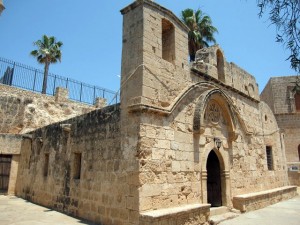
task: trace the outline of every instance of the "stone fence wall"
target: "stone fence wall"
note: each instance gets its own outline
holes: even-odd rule
[[[80,115],[86,113],[95,109],[96,107],[69,100],[67,90],[63,88],[58,88],[55,96],[48,96],[5,85],[0,84],[0,133],[25,133],[46,125]]]

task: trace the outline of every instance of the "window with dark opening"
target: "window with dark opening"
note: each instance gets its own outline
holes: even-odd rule
[[[268,170],[273,170],[273,162],[272,147],[270,146],[266,146],[266,150],[267,162]]]
[[[81,175],[81,153],[74,153],[74,167],[73,178],[76,179],[80,179]]]
[[[166,19],[162,19],[162,58],[167,61],[173,63],[175,59],[175,29],[173,24],[167,20]]]
[[[300,143],[298,147],[298,152],[299,160],[300,162]]]
[[[49,154],[47,153],[45,154],[44,169],[44,176],[47,177],[48,176],[49,164]]]
[[[218,80],[223,81],[221,82],[225,82],[224,64],[224,58],[222,53],[218,48],[217,53],[217,66],[218,76]]]
[[[296,93],[294,97],[295,99],[295,101],[296,111],[300,112],[300,94],[298,93]]]

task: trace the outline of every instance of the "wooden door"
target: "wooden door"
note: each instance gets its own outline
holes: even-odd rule
[[[215,152],[211,151],[208,157],[207,162],[207,191],[208,203],[210,203],[212,207],[217,207],[222,206],[221,184],[220,170],[220,166],[218,158]]]
[[[10,155],[0,155],[0,192],[5,193],[8,191],[9,177],[10,173],[11,163],[12,156]]]

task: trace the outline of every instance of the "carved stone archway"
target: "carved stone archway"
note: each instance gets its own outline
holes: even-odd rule
[[[217,158],[219,165],[220,186],[221,194],[221,202],[223,206],[232,206],[231,199],[230,174],[229,169],[230,155],[232,150],[231,143],[237,138],[236,129],[236,119],[231,108],[231,103],[229,97],[219,89],[214,89],[208,91],[199,97],[199,100],[195,110],[194,121],[194,135],[199,137],[199,149],[201,156],[200,162],[201,168],[202,201],[204,203],[208,203],[209,183],[209,177],[207,165],[209,165],[210,155],[213,151]],[[218,138],[223,144],[218,148],[215,141]]]

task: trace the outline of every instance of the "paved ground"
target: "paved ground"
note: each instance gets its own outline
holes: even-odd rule
[[[73,218],[64,214],[55,211],[50,209],[33,204],[23,199],[12,196],[8,196],[0,195],[0,225],[51,225],[62,225],[91,224],[81,220]]]
[[[300,225],[300,195],[298,197],[272,205],[262,209],[254,211],[249,212],[241,215],[233,219],[227,220],[218,224],[223,225]]]
[[[68,216],[50,209],[33,204],[17,197],[0,195],[0,225],[39,225],[50,224],[61,225],[92,224]],[[295,225],[300,225],[300,195],[298,197],[272,205],[263,209],[258,210],[243,214],[236,218],[219,223],[222,225]]]

